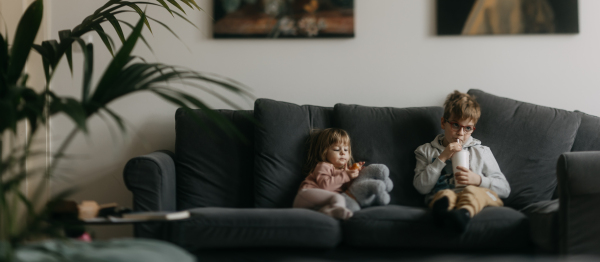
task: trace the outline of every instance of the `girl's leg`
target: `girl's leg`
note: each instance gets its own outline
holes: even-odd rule
[[[293,207],[313,209],[338,219],[347,219],[352,216],[352,212],[346,208],[344,197],[340,194],[321,189],[310,188],[312,189],[303,189],[299,191],[294,201]]]

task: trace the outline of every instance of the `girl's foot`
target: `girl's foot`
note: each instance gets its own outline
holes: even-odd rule
[[[346,220],[353,216],[353,212],[348,209],[344,207],[340,206],[335,206],[327,205],[320,209],[319,212],[323,213],[336,219],[341,219]]]

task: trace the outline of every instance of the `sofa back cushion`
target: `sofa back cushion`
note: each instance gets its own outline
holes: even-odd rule
[[[176,111],[176,143],[175,147],[176,165],[177,209],[186,209],[200,207],[253,207],[253,167],[254,163],[253,142],[254,124],[251,120],[253,111],[217,110],[217,113],[230,120],[233,124],[246,138],[246,143],[239,138],[228,135],[220,130],[215,122],[200,110],[187,111],[181,108]]]
[[[595,116],[584,113],[579,111],[574,111],[579,114],[581,118],[581,125],[580,125],[571,151],[600,151],[600,117]]]
[[[308,147],[307,141],[312,129],[320,129],[332,127],[331,123],[333,108],[305,105],[301,106],[295,104],[265,99],[259,99],[255,101],[254,113],[256,119],[259,123],[255,130],[255,206],[263,208],[276,208],[291,207],[299,186],[306,176],[303,172],[303,166],[306,160]]]
[[[353,157],[357,161],[365,161],[367,165],[376,163],[385,164],[390,169],[390,177],[394,183],[394,188],[391,193],[391,199],[390,204],[396,204],[410,206],[424,206],[424,198],[413,186],[414,171],[416,163],[415,150],[418,146],[432,141],[441,131],[440,122],[443,112],[442,107],[389,108],[377,107],[368,107],[356,105],[337,104],[334,108],[335,121],[337,126],[347,131],[351,137]]]
[[[475,96],[481,107],[481,117],[472,136],[481,140],[483,145],[490,147],[503,173],[506,177],[511,187],[511,192],[504,205],[519,209],[533,203],[551,199],[556,186],[556,165],[559,157],[562,153],[571,151],[580,122],[580,118],[577,113],[518,101],[489,94],[479,90],[469,90],[468,93]]]

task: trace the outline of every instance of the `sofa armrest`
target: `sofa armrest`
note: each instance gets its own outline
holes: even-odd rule
[[[176,183],[174,153],[166,150],[161,150],[149,154],[136,157],[129,160],[125,166],[123,174],[125,183],[127,187],[133,194],[133,211],[176,211]],[[144,223],[142,224],[136,224],[134,231],[136,237],[156,238],[163,239],[164,233],[164,227],[159,223]]]
[[[588,152],[571,152],[562,154],[559,159],[557,169],[559,196],[559,249],[561,254],[600,254],[600,209],[598,208],[600,205],[600,151],[590,151]]]

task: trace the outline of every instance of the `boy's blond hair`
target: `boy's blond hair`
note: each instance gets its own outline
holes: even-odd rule
[[[309,142],[310,142],[307,160],[305,167],[305,171],[307,175],[313,172],[314,169],[319,162],[323,162],[327,161],[327,150],[331,145],[340,144],[348,146],[349,164],[353,163],[350,138],[348,134],[345,130],[337,128],[330,128],[322,130],[314,130],[311,134]]]
[[[478,103],[475,99],[475,97],[468,94],[460,92],[456,90],[454,92],[448,95],[444,103],[444,113],[443,115],[444,119],[449,120],[452,115],[458,120],[472,120],[475,124],[479,120],[481,113],[480,105]]]

